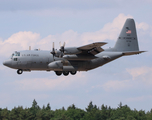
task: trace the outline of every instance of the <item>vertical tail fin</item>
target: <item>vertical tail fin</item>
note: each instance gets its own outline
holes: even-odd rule
[[[114,47],[114,49],[116,49],[118,51],[139,51],[138,43],[138,39],[137,37],[135,23],[133,19],[127,19],[118,38],[116,43]]]

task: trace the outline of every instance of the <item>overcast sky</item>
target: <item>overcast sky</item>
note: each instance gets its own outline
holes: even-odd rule
[[[52,109],[56,109],[64,107],[67,108],[69,105],[74,104],[81,109],[85,109],[89,103],[91,101],[99,107],[103,104],[116,108],[121,101],[123,105],[127,104],[131,109],[144,110],[149,111],[152,107],[152,49],[151,51],[152,43],[152,0],[127,0],[58,0],[46,0],[42,2],[41,0],[0,0],[0,69],[0,108],[6,108],[11,109],[15,106],[31,107],[33,101],[35,98],[40,107],[49,103],[50,103]],[[39,48],[42,50],[52,50],[52,42],[54,42],[57,49],[59,42],[66,42],[66,46],[80,46],[94,42],[109,42],[103,48],[113,47],[124,23],[127,18],[134,18],[136,25],[140,50],[149,51],[138,55],[122,57],[99,68],[86,72],[79,72],[74,76],[70,75],[66,77],[63,76],[57,77],[54,72],[37,71],[25,72],[21,75],[16,74],[16,70],[5,67],[2,63],[5,59],[6,61],[14,51],[27,50],[30,45],[32,49]]]

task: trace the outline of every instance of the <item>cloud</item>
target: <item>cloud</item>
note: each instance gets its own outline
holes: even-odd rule
[[[143,75],[144,75],[148,72],[152,70],[152,68],[144,67],[139,67],[141,68],[137,68],[127,69],[127,72],[131,75],[133,79],[135,79],[140,76]]]
[[[127,68],[125,72],[126,73],[122,74],[123,73],[119,73],[119,77],[121,80],[114,79],[112,80],[106,81],[104,84],[100,85],[96,85],[91,87],[94,88],[102,88],[107,92],[116,92],[121,90],[122,91],[130,89],[129,90],[139,89],[140,86],[140,88],[144,88],[146,87],[147,89],[151,89],[152,82],[151,80],[152,76],[151,72],[152,74],[152,67],[142,66],[144,67],[130,68],[131,69]],[[126,78],[125,79],[127,79],[128,80],[124,80],[125,75],[124,74],[126,75],[128,77]]]
[[[131,18],[133,16],[127,15],[127,16],[123,14],[120,14],[110,23],[105,24],[103,28],[98,31],[94,32],[87,32],[80,34],[72,30],[65,31],[64,33],[60,34],[53,35],[49,35],[46,37],[41,39],[40,34],[31,32],[32,31],[21,31],[17,33],[14,34],[4,41],[0,40],[0,45],[1,49],[0,54],[6,56],[10,55],[13,51],[18,50],[25,50],[29,48],[29,46],[32,46],[32,48],[39,48],[47,50],[51,50],[52,48],[52,42],[55,42],[58,47],[60,46],[58,44],[61,40],[62,44],[65,40],[66,44],[66,46],[80,46],[94,42],[102,41],[107,40],[116,40],[124,23],[127,18]],[[145,25],[139,25],[140,27],[145,29],[147,28],[143,27]],[[4,53],[6,54],[3,54]]]
[[[132,79],[142,83],[142,84],[147,86],[148,88],[148,86],[151,87],[152,83],[151,79],[152,77],[152,73],[151,75],[152,71],[152,68],[150,67],[138,67],[140,68],[135,68],[127,69],[127,71],[132,77]]]
[[[79,33],[72,31],[74,30],[69,30],[67,31],[66,31],[63,33],[62,34],[50,35],[42,39],[38,42],[37,41],[37,46],[38,46],[42,49],[50,49],[48,50],[52,49],[52,43],[55,42],[56,49],[57,48],[59,48],[59,42],[64,43],[62,42],[66,42],[66,46],[70,45],[70,47],[72,46],[76,46],[80,45],[80,41],[79,43],[80,40],[81,42],[82,44],[83,42],[80,38],[80,34],[77,34]]]
[[[139,35],[143,40],[145,42],[151,42],[152,41],[148,41],[150,39],[152,38],[152,33],[151,35],[152,31],[152,26],[151,26],[146,23],[142,22],[140,23],[136,22],[136,26],[138,31],[136,31],[140,34]],[[144,40],[147,39],[147,41],[146,41]],[[143,37],[144,38],[142,38],[142,37]]]
[[[13,52],[17,50],[26,50],[30,47],[28,46],[36,46],[36,44],[40,39],[40,35],[37,33],[33,33],[29,31],[27,32],[28,31],[21,32],[23,31],[16,33],[11,36],[6,40],[4,41],[0,40],[0,49],[1,47],[0,54],[3,56],[8,56],[9,53],[9,55]]]
[[[141,23],[136,22],[136,26],[139,31],[141,29],[145,31],[149,29],[150,27],[148,24],[143,22]]]
[[[132,16],[130,15],[125,16],[124,14],[120,14],[110,23],[105,24],[103,28],[98,31],[94,32],[88,32],[84,33],[81,35],[82,41],[85,41],[85,43],[88,43],[89,40],[91,40],[95,42],[100,41],[108,40],[112,40],[116,41],[119,34],[124,24],[126,19],[128,18],[132,18]]]
[[[29,42],[33,42],[32,43],[37,41],[38,39],[39,41],[40,35],[39,34],[30,32],[31,31],[26,32],[28,31],[21,32],[23,31],[16,33],[11,36],[11,37],[7,39],[6,43],[16,44],[20,43],[21,45],[21,47],[25,47],[25,44],[26,46]]]

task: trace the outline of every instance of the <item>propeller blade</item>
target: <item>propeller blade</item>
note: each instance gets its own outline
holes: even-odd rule
[[[52,48],[51,54],[53,55],[53,59],[54,61],[54,57],[56,53],[55,52],[54,43],[53,41]]]
[[[57,48],[55,51],[54,49],[54,53],[57,54]]]
[[[59,42],[60,47],[62,47],[61,42]]]
[[[65,41],[62,46],[60,41],[59,44],[60,44],[60,48],[59,51],[55,49],[55,46],[53,41],[51,54],[53,55],[53,58],[55,61],[54,57],[57,57],[62,58],[64,55],[64,53]]]
[[[63,44],[63,47],[65,47],[65,41]]]
[[[54,43],[53,41],[53,46],[52,51],[55,52]]]
[[[59,43],[60,47],[65,47],[65,41],[62,46],[60,41]]]
[[[53,44],[52,48],[54,49],[54,41]]]
[[[64,55],[64,53],[65,41],[62,46],[60,41],[60,50]]]

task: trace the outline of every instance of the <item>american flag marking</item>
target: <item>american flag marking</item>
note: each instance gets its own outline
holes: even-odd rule
[[[131,30],[129,30],[125,33],[130,34],[131,34]]]

